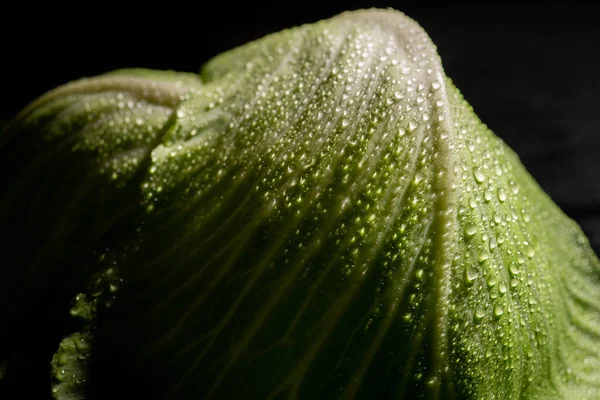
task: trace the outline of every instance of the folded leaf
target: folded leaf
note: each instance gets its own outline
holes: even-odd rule
[[[129,71],[89,79],[60,88],[41,98],[12,123],[0,141],[1,179],[9,184],[7,194],[0,200],[1,250],[24,262],[2,270],[3,293],[22,293],[17,310],[60,308],[50,295],[59,288],[70,299],[89,284],[90,275],[111,267],[123,283],[95,318],[96,343],[88,390],[100,398],[212,399],[353,399],[425,398],[438,399],[594,398],[600,389],[600,264],[578,226],[561,212],[526,171],[515,154],[480,121],[445,74],[433,43],[416,23],[397,11],[370,10],[345,13],[325,21],[279,32],[216,57],[203,67],[200,80],[187,74]]]

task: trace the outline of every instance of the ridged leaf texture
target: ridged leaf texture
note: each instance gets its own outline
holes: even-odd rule
[[[0,201],[0,244],[5,261],[0,279],[4,327],[0,358],[24,351],[4,343],[45,341],[67,353],[80,334],[58,329],[46,339],[31,336],[34,325],[61,322],[77,292],[86,292],[98,302],[88,388],[120,398],[211,399],[594,399],[600,392],[600,264],[579,227],[560,210],[529,175],[514,152],[482,123],[444,72],[435,47],[421,27],[403,14],[393,10],[362,10],[280,32],[217,56],[206,64],[199,75],[129,69],[71,83],[42,96],[10,123],[0,139],[0,179],[6,186]],[[74,398],[67,383],[54,390],[57,399]]]

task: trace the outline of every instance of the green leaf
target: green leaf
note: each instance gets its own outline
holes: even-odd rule
[[[8,125],[0,138],[0,181],[4,186],[0,200],[0,247],[7,256],[0,280],[0,319],[3,325],[13,327],[0,331],[0,360],[13,360],[6,365],[7,377],[25,376],[27,380],[48,376],[48,364],[37,366],[38,361],[49,359],[61,339],[71,333],[69,312],[70,304],[75,295],[89,286],[90,275],[97,271],[90,263],[93,247],[110,240],[110,230],[119,231],[118,221],[139,202],[139,185],[149,166],[150,153],[159,141],[174,108],[190,92],[196,90],[200,83],[196,75],[132,70],[125,70],[92,79],[85,79],[65,85],[41,97],[24,110]],[[26,382],[15,384],[21,388]]]
[[[327,20],[279,32],[216,57],[201,69],[201,82],[194,76],[135,70],[89,79],[55,90],[27,109],[0,140],[1,180],[8,182],[8,195],[0,199],[0,218],[3,253],[29,248],[19,269],[3,268],[2,286],[14,295],[11,282],[28,297],[16,309],[62,309],[49,295],[58,290],[72,296],[88,287],[91,274],[112,267],[122,282],[96,317],[91,391],[101,398],[250,399],[527,398],[592,399],[600,390],[600,264],[579,227],[548,198],[510,149],[480,121],[445,74],[433,43],[414,21],[392,9],[348,12]],[[28,233],[41,231],[23,245],[6,232]],[[47,301],[36,299],[39,286]]]

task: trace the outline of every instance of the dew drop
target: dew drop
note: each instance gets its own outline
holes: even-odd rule
[[[485,181],[485,176],[482,171],[478,167],[474,167],[473,170],[473,175],[477,183],[481,184],[482,183]]]
[[[511,262],[509,266],[509,270],[511,273],[511,274],[515,275],[519,274],[519,269],[517,265],[513,262]]]
[[[477,320],[482,320],[485,315],[485,310],[483,309],[484,308],[480,306],[476,308],[475,313],[474,315]]]
[[[525,259],[524,255],[519,251],[517,253],[516,259],[518,264],[521,265],[524,263]]]
[[[495,220],[493,221],[499,224],[502,220],[501,216],[498,212],[494,212],[493,218]]]
[[[468,266],[466,270],[466,274],[467,282],[473,282],[479,275],[479,273],[477,269],[472,266]]]
[[[498,289],[501,294],[503,294],[507,292],[507,286],[505,282],[500,282],[499,285]]]
[[[532,258],[535,254],[535,250],[532,246],[528,246],[526,252],[527,256],[530,258]]]
[[[486,189],[484,193],[484,200],[486,203],[491,201],[491,200],[493,196],[491,191]]]
[[[494,308],[494,314],[496,317],[500,317],[504,312],[504,310],[502,306],[500,305],[496,305]]]
[[[470,222],[466,224],[465,231],[465,235],[468,237],[472,237],[477,231],[477,226],[473,223]]]
[[[477,200],[476,202],[475,198],[470,198],[469,201],[469,205],[471,209],[475,209],[477,205]]]
[[[500,202],[504,202],[505,201],[507,197],[506,193],[503,188],[498,188],[498,194],[497,192],[498,199]]]
[[[488,252],[481,249],[478,255],[478,261],[481,263],[483,263],[488,260],[489,256]]]

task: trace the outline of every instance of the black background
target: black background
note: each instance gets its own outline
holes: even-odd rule
[[[124,67],[140,67],[195,71],[212,56],[253,39],[292,26],[327,18],[345,10],[373,7],[391,7],[403,11],[422,25],[437,45],[446,71],[484,122],[516,151],[532,174],[564,211],[580,223],[596,251],[600,255],[600,156],[600,14],[595,6],[566,2],[548,2],[544,4],[506,4],[488,3],[476,6],[449,2],[439,5],[426,1],[364,2],[353,1],[310,4],[306,2],[249,2],[237,4],[232,2],[212,1],[184,4],[168,1],[139,5],[81,2],[65,7],[13,3],[1,10],[0,57],[1,118],[7,120],[30,101],[45,91],[70,80]]]

